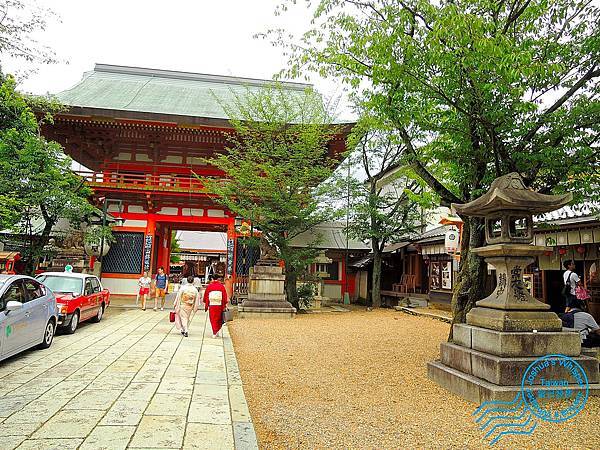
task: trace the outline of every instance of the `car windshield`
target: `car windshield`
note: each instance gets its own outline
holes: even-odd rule
[[[45,285],[55,293],[74,293],[81,294],[82,290],[83,280],[80,278],[60,276],[44,275],[40,275],[37,279]]]

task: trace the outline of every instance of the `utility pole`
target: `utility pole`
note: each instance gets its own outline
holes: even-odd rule
[[[350,157],[348,157],[347,162],[347,200],[346,223],[346,228],[345,232],[346,236],[345,261],[345,281],[344,304],[350,305],[350,301],[348,285],[349,281],[348,282],[349,269],[348,271],[349,257],[349,240],[348,233],[349,221],[350,199]]]

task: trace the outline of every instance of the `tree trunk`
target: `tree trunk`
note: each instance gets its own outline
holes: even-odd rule
[[[485,241],[484,222],[482,218],[467,217],[464,221],[461,246],[461,259],[460,268],[452,299],[453,323],[466,323],[466,314],[474,307],[476,302],[482,299],[485,291],[485,273],[486,265],[483,258],[470,251],[470,249],[483,246]],[[452,341],[452,328],[450,329],[449,341]]]
[[[297,290],[297,272],[294,270],[289,270],[286,266],[285,277],[285,289],[287,301],[298,311],[300,310],[300,308]]]
[[[382,260],[382,254],[380,250],[373,245],[374,258],[373,259],[372,287],[372,303],[373,307],[381,307],[381,282]]]
[[[26,256],[25,274],[31,276],[35,276],[35,271],[39,263],[40,258],[43,254],[44,249],[50,240],[50,234],[54,223],[46,223],[44,228],[38,239],[33,235],[30,236],[31,241],[30,254]]]

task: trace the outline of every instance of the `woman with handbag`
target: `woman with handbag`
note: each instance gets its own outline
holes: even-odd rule
[[[193,286],[194,276],[187,277],[188,284],[182,286],[179,290],[175,299],[174,305],[175,319],[175,325],[184,337],[188,337],[189,326],[194,315],[198,308],[198,304],[200,296],[198,290]]]
[[[207,286],[203,298],[205,306],[205,311],[209,310],[209,317],[213,333],[213,338],[216,338],[223,325],[223,313],[226,308],[228,297],[225,287],[219,279],[219,275],[211,275],[212,281]]]

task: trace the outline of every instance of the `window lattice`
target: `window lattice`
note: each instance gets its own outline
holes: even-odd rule
[[[111,244],[109,252],[103,259],[103,267],[102,271],[106,273],[135,274],[140,274],[142,270],[143,247],[144,241],[144,234],[135,232],[116,232],[112,234],[116,240]]]

